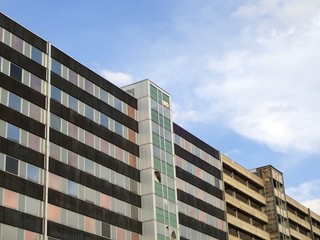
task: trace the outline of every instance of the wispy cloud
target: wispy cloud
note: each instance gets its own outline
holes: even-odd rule
[[[159,77],[173,76],[163,83],[173,88],[179,85],[179,91],[185,93],[186,97],[181,101],[187,113],[197,113],[197,116],[191,116],[190,121],[198,121],[213,122],[218,119],[239,134],[248,138],[267,145],[274,150],[282,152],[295,152],[311,154],[320,153],[320,126],[317,122],[320,118],[320,97],[318,90],[320,86],[319,75],[320,54],[318,50],[320,39],[320,3],[316,0],[305,1],[299,0],[288,1],[268,0],[259,0],[240,6],[230,13],[230,21],[242,23],[232,36],[237,40],[226,38],[226,42],[231,43],[227,49],[222,46],[218,49],[209,44],[215,42],[214,29],[216,25],[210,19],[210,11],[200,11],[207,14],[201,24],[196,21],[195,26],[189,20],[177,29],[181,30],[201,33],[198,39],[188,34],[179,48],[190,48],[184,55],[184,61],[178,62],[170,69],[170,59],[164,64],[157,64],[158,70],[162,66],[168,66],[154,75]],[[178,110],[178,119],[183,118]]]

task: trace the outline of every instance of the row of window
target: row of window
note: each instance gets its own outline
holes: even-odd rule
[[[201,222],[203,222],[214,227],[223,231],[226,231],[227,227],[226,224],[227,226],[226,222],[207,213],[185,203],[179,201],[178,205],[179,211],[179,212],[196,219]]]
[[[91,133],[53,114],[51,114],[51,127],[56,130],[77,140],[91,147],[123,162],[129,165],[136,166],[137,164],[136,157],[130,153],[126,151]],[[52,152],[56,156],[61,152]]]
[[[5,240],[13,240],[11,239],[20,240],[40,240],[42,239],[40,234],[30,231],[14,227],[9,225],[3,224],[0,223],[0,239]]]
[[[0,57],[0,71],[9,76],[29,87],[43,94],[47,93],[46,92],[46,82],[44,81],[40,78],[15,64],[2,57]]]
[[[30,148],[36,151],[43,153],[44,151],[43,144],[44,146],[44,140],[40,137],[22,129],[12,124],[6,122],[0,119],[0,136],[1,136],[10,140],[18,143],[22,145]]]
[[[108,239],[139,240],[140,238],[139,234],[114,226],[109,224],[75,212],[65,209],[59,207],[54,205],[48,204],[48,220],[56,222],[74,228],[82,230],[86,232],[108,238]]]
[[[157,206],[156,211],[156,220],[160,222],[171,226],[175,228],[177,227],[177,216],[174,214],[164,209],[158,208]]]
[[[135,219],[139,219],[140,211],[138,207],[112,197],[95,190],[82,185],[67,179],[59,176],[49,172],[49,187],[56,190],[85,201],[92,203],[96,205],[110,210],[131,218]]]
[[[42,205],[44,203],[37,199],[32,198],[28,196],[12,191],[4,188],[0,188],[0,205],[3,206],[33,215],[40,217],[43,215],[42,212]]]
[[[161,106],[163,106],[168,109],[170,109],[170,102],[169,95],[166,94],[162,91],[151,84],[150,85],[150,93],[151,99],[161,104]]]
[[[220,170],[222,169],[222,165],[221,161],[220,161],[211,155],[204,151],[185,139],[180,136],[176,134],[175,133],[174,139],[175,137],[175,144],[186,150],[196,156]]]
[[[117,172],[86,158],[66,149],[52,143],[50,143],[50,157],[63,162],[69,165],[82,171],[86,172],[95,176],[95,177],[103,179],[111,183],[119,186],[129,190],[135,193],[140,193],[139,184],[137,181],[130,178]],[[135,161],[131,161],[131,166],[135,164]],[[130,156],[134,156],[134,160],[136,157],[133,155]]]
[[[178,156],[175,156],[175,162],[176,166],[177,166],[199,178],[220,189],[224,188],[223,187],[223,184],[221,180],[218,178],[212,175],[206,171],[196,166],[189,162]]]
[[[0,153],[0,170],[2,170],[18,176],[25,179],[41,184],[43,183],[43,176],[42,178],[43,171],[42,169],[33,165],[17,159],[7,155]]]
[[[19,96],[0,87],[0,103],[13,109],[39,122],[44,123],[45,119],[44,109],[43,109],[36,105],[24,99]]]
[[[191,195],[195,196],[195,197],[204,201],[224,211],[225,209],[225,205],[224,201],[206,192],[199,188],[195,187],[195,186],[184,181],[179,178],[178,177],[176,181],[177,185],[177,188]]]
[[[135,109],[133,108],[129,105],[123,102],[119,99],[98,86],[83,77],[72,70],[68,68],[56,60],[52,58],[52,71],[75,85],[89,93],[97,98],[98,98],[111,106],[135,119]]]
[[[152,141],[154,145],[162,149],[163,150],[164,150],[170,154],[173,154],[173,150],[172,143],[169,141],[161,137],[157,134],[153,132],[152,133]]]
[[[45,63],[46,56],[42,51],[35,47],[13,34],[7,30],[0,27],[0,41],[6,44],[31,59],[44,66],[45,66],[46,61]]]
[[[220,240],[218,239],[213,237],[205,234],[201,232],[195,230],[191,228],[187,227],[183,225],[180,225],[180,236],[187,239],[193,239],[210,240]]]
[[[155,194],[161,197],[168,199],[170,201],[175,202],[175,190],[171,188],[161,184],[161,183],[155,181]]]
[[[71,96],[57,88],[53,86],[51,88],[51,97],[57,101],[65,106],[70,108],[78,113],[110,130],[123,137],[135,143],[136,143],[136,132],[129,128],[116,121],[102,113],[90,106]]]

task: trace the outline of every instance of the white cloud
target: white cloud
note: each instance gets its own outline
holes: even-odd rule
[[[109,81],[116,85],[120,87],[122,87],[126,85],[128,85],[134,82],[133,77],[130,75],[126,73],[120,72],[116,72],[109,70],[105,69],[103,70],[99,70],[98,72],[105,78]]]
[[[295,199],[305,206],[309,208],[318,214],[320,214],[320,179],[316,179],[302,183],[297,186],[293,187],[290,187],[286,189],[286,194],[287,194]]]
[[[241,39],[245,42],[242,48],[227,51],[219,58],[212,57],[207,66],[212,72],[219,74],[219,78],[204,80],[195,90],[197,98],[210,103],[202,110],[213,116],[219,114],[223,116],[227,125],[239,134],[267,145],[274,150],[285,152],[293,151],[307,153],[320,153],[320,126],[317,122],[320,118],[320,95],[318,91],[320,86],[319,75],[320,54],[317,50],[320,42],[320,15],[315,15],[320,9],[320,1],[260,1],[256,4],[241,6],[232,16],[237,17],[244,17],[256,18],[253,25],[247,22],[244,32],[250,32],[250,38]],[[298,6],[302,9],[302,14],[297,10]],[[263,33],[259,30],[264,29]]]

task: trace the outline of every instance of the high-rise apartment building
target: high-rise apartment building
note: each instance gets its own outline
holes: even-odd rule
[[[270,166],[249,171],[229,159],[211,146],[173,122],[170,94],[149,80],[145,80],[121,88],[117,87],[41,38],[4,15],[0,13],[0,240],[24,240],[91,239],[164,240],[179,239],[183,240],[272,239],[320,239],[320,217],[285,194],[282,173]]]

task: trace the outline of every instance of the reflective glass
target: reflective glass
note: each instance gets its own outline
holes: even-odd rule
[[[18,160],[9,156],[6,156],[6,167],[5,169],[6,171],[17,175],[18,173],[18,162],[19,164]]]
[[[59,103],[61,100],[61,90],[53,86],[51,86],[51,98],[52,98],[58,101]]]
[[[77,188],[77,183],[76,183],[72,181],[68,180],[68,194],[75,196],[77,196],[78,191]]]
[[[13,125],[8,123],[8,128],[7,135],[8,139],[18,142],[19,142],[19,128]]]
[[[20,112],[21,106],[21,98],[18,96],[10,92],[9,95],[9,107],[15,110]]]
[[[115,121],[115,131],[117,134],[122,135],[122,124],[118,123],[120,122]]]
[[[100,116],[100,124],[106,128],[108,128],[108,117],[105,115],[101,113]]]
[[[93,120],[93,108],[87,105],[85,105],[85,116],[90,119]]]
[[[18,37],[14,35],[12,35],[12,48],[13,48],[21,53],[22,53],[23,49],[23,40]]]
[[[57,61],[54,59],[52,59],[52,71],[57,74],[61,76],[61,64]]]
[[[69,96],[69,108],[73,109],[74,111],[78,111],[78,100],[70,95]]]
[[[28,163],[27,170],[27,178],[30,180],[37,182],[39,182],[40,173],[40,169],[37,167],[33,165],[29,164]]]
[[[22,68],[21,68],[18,66],[12,63],[11,64],[10,71],[10,75],[11,77],[17,79],[15,80],[21,81],[22,79]]]
[[[40,64],[42,64],[42,52],[38,49],[34,47],[32,47],[31,58],[35,61]]]

